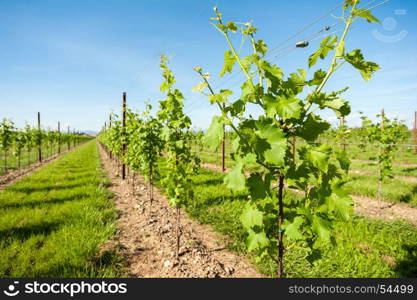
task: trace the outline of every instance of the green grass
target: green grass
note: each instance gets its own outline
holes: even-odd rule
[[[417,183],[405,182],[395,178],[393,179],[387,179],[383,181],[382,187],[381,198],[387,201],[397,203],[400,202],[405,203],[413,207],[417,207]],[[351,175],[351,179],[346,186],[349,191],[354,191],[353,194],[358,195],[376,198],[377,194],[378,177],[374,176],[360,175]]]
[[[370,160],[377,161],[378,150],[376,146],[369,146],[364,149],[361,148],[357,145],[347,145],[346,151],[351,159]],[[399,146],[397,151],[394,154],[394,163],[417,164],[417,155],[414,151],[414,147],[409,147]],[[410,140],[408,143],[413,144]]]
[[[322,246],[322,258],[311,265],[306,259],[306,248],[301,244],[294,244],[285,255],[285,269],[288,277],[408,277],[417,276],[417,228],[405,222],[387,222],[371,220],[363,217],[355,216],[351,221],[336,224],[335,228],[337,247]],[[223,174],[204,169],[200,169],[198,173],[193,176],[195,197],[186,208],[189,215],[202,223],[210,225],[217,231],[230,237],[230,250],[245,253],[245,246],[246,234],[240,223],[239,218],[247,198],[247,193],[233,193],[223,185]],[[272,276],[276,271],[276,261],[271,259],[263,263],[256,264],[264,274]],[[160,167],[162,177],[167,172],[162,161]],[[286,197],[298,197],[288,192]]]
[[[369,163],[371,162],[352,161],[350,166],[351,170],[361,170],[366,171],[372,173],[372,175],[377,176],[379,172],[378,169],[376,162]],[[392,173],[395,177],[396,176],[417,177],[417,167],[409,166],[402,166],[394,165],[392,169]]]
[[[375,164],[360,162],[352,162],[350,180],[347,186],[350,191],[355,195],[376,198],[378,182],[378,168]],[[382,198],[387,201],[396,203],[400,202],[408,204],[413,207],[417,207],[417,182],[407,182],[401,178],[394,178],[392,179],[386,179],[383,184]],[[393,176],[417,177],[417,167],[393,166]],[[199,154],[200,159],[204,162],[220,165],[221,163],[221,159],[220,155],[203,152]],[[225,163],[227,167],[233,167],[234,162],[230,157],[226,157]],[[353,170],[362,170],[371,174],[355,174]],[[249,166],[247,170],[256,170],[255,166]]]
[[[98,257],[99,245],[112,237],[115,231],[115,222],[116,216],[111,194],[106,188],[107,182],[100,164],[97,147],[94,141],[91,141],[4,190],[0,194],[0,277],[110,277],[122,275],[122,261],[117,253],[105,251]]]

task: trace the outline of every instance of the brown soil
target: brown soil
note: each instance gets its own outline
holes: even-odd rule
[[[55,154],[47,158],[43,159],[42,163],[36,162],[17,170],[10,171],[0,177],[0,191],[4,189],[8,186],[13,184],[19,180],[29,175],[40,168],[54,161],[61,156],[71,150],[64,150],[66,151],[61,151],[61,153],[59,154]]]
[[[417,226],[417,208],[411,207],[408,205],[400,203],[393,203],[385,201],[379,201],[372,198],[359,196],[355,195],[351,195],[351,196],[355,203],[354,211],[359,214],[367,217],[380,219],[387,220],[395,220],[402,219],[407,221]],[[221,173],[221,166],[213,164],[207,163],[202,163],[201,166]],[[230,168],[226,168],[226,172],[230,171]]]
[[[355,203],[355,212],[362,215],[372,218],[387,220],[392,221],[400,219],[405,220],[417,226],[417,209],[401,203],[392,203],[384,201],[379,201],[373,198],[351,195]]]
[[[126,259],[128,263],[128,276],[135,277],[168,277],[172,278],[207,277],[263,277],[248,261],[246,257],[240,256],[225,249],[228,244],[228,238],[214,232],[207,226],[199,224],[187,216],[185,212],[181,211],[181,246],[178,257],[176,257],[176,209],[170,206],[166,198],[158,189],[154,188],[154,200],[151,209],[149,198],[149,186],[144,182],[144,178],[138,174],[124,181],[119,177],[116,163],[109,159],[102,147],[99,146],[103,166],[112,184],[109,188],[114,194],[114,199],[118,213],[118,219],[117,223],[119,230],[118,234],[110,241],[104,245],[103,249],[118,249]]]

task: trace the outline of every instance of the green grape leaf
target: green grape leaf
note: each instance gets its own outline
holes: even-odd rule
[[[298,240],[303,238],[302,233],[300,230],[300,228],[304,220],[303,217],[299,216],[296,216],[290,224],[286,225],[285,230],[285,234],[289,239],[294,240]]]
[[[262,55],[265,55],[268,49],[266,44],[263,40],[259,39],[258,41],[254,43],[255,49],[256,51]]]
[[[266,150],[264,154],[265,160],[268,164],[269,163],[276,165],[282,165],[284,162],[284,158],[286,153],[287,145],[287,141],[284,132],[279,128],[266,119],[259,119],[255,124],[257,131],[258,136],[267,141],[270,145],[270,149]]]
[[[317,147],[311,148],[307,153],[306,157],[310,162],[314,166],[320,170],[325,173],[327,173],[329,164],[330,155],[332,151],[332,150],[331,146],[324,144]]]
[[[339,42],[336,48],[336,54],[335,54],[337,58],[340,58],[344,56],[345,50],[345,42],[344,40]]]
[[[364,60],[364,57],[360,49],[354,49],[354,50],[347,54],[344,57],[346,61],[359,71],[364,80],[369,81],[372,77],[373,73],[380,69],[379,65],[373,62],[368,62]]]
[[[245,157],[239,158],[241,157],[235,159],[243,164],[243,165],[252,164],[256,163],[256,154],[252,153],[249,153],[244,156]]]
[[[249,72],[250,69],[252,64],[257,64],[259,60],[259,56],[256,54],[252,54],[247,56],[242,59],[241,58],[241,63],[244,69]]]
[[[224,178],[224,182],[228,188],[229,188],[236,191],[243,191],[245,188],[245,183],[246,179],[244,174],[243,173],[243,164],[240,162],[235,165],[231,171]]]
[[[309,86],[320,85],[324,79],[327,73],[324,71],[320,69],[314,73],[314,78],[312,80],[308,81],[308,84]]]
[[[226,28],[230,31],[235,32],[237,31],[237,27],[235,23],[231,21],[229,21],[226,26],[228,27]]]
[[[250,194],[253,200],[262,199],[264,199],[267,195],[266,191],[267,191],[269,187],[264,182],[260,173],[252,173],[248,179],[247,181],[247,185],[249,189]]]
[[[214,116],[212,120],[211,124],[209,128],[203,137],[202,143],[208,146],[210,150],[216,149],[220,144],[220,143],[223,139],[224,133],[224,128],[222,120],[222,118],[218,116]]]
[[[340,98],[336,98],[334,99],[325,101],[323,104],[323,106],[329,108],[333,110],[338,118],[346,116],[350,114],[351,110],[350,106],[348,102]]]
[[[328,122],[324,121],[318,116],[312,115],[314,114],[309,114],[307,118],[302,127],[297,129],[297,135],[303,138],[308,141],[312,141],[316,140],[318,136],[330,128],[330,124]]]
[[[285,119],[299,118],[301,113],[302,108],[300,99],[298,99],[294,97],[286,98],[287,97],[277,96],[276,110],[278,114],[282,119],[287,120]]]
[[[254,206],[249,204],[247,204],[244,209],[240,218],[242,224],[245,229],[251,229],[255,227],[255,226],[262,227],[263,225],[263,213]]]
[[[312,216],[312,223],[311,227],[314,232],[318,235],[318,239],[325,241],[329,241],[330,239],[332,225],[331,227],[331,222],[323,218],[317,214],[316,214]]]
[[[365,9],[361,8],[356,10],[355,11],[354,15],[360,18],[362,18],[366,20],[366,21],[370,23],[374,22],[377,23],[381,23],[379,19],[374,16],[369,9]]]
[[[245,111],[245,103],[241,100],[239,99],[231,104],[231,105],[225,108],[226,112],[230,112],[231,115],[235,117],[241,114]]]
[[[231,50],[227,50],[224,54],[224,64],[222,70],[220,74],[220,77],[223,77],[226,72],[227,72],[231,73],[233,69],[233,65],[235,64],[236,60],[236,58]]]
[[[306,71],[302,69],[298,69],[298,73],[291,73],[289,78],[287,78],[287,80],[282,82],[282,87],[286,90],[290,90],[285,92],[288,95],[296,95],[302,92],[305,84],[306,84],[305,80],[306,76]]]
[[[341,168],[346,172],[350,171],[349,170],[350,165],[350,161],[345,151],[336,151],[336,157],[339,163]]]
[[[195,85],[195,87],[194,85],[192,91],[196,92],[200,92],[204,90],[207,86],[207,83],[203,81],[203,82],[200,83]]]
[[[308,62],[310,68],[316,64],[318,59],[318,58],[325,59],[330,51],[334,49],[337,41],[337,37],[338,36],[334,35],[331,37],[329,36],[323,39],[318,50],[309,57]]]
[[[249,252],[266,247],[269,243],[269,239],[267,238],[266,233],[262,231],[262,232],[257,233],[252,230],[248,230],[249,234],[247,240],[247,248]]]
[[[344,196],[340,197],[334,194],[332,196],[328,197],[326,203],[327,201],[328,208],[330,211],[335,213],[339,216],[344,220],[348,220],[352,211],[354,203],[352,199],[348,196]]]
[[[264,75],[267,81],[267,86],[273,91],[274,91],[278,90],[282,82],[283,75],[283,71],[277,66],[270,63],[264,60],[260,60],[259,63],[259,68],[263,70],[264,71]]]
[[[228,97],[234,93],[230,90],[226,89],[227,90],[220,90],[220,92],[216,94],[212,94],[208,96],[208,98],[211,104],[216,103],[225,103],[228,101]]]

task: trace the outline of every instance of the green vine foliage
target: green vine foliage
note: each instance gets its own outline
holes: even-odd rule
[[[140,115],[129,112],[127,120],[127,135],[129,139],[127,155],[127,163],[133,170],[141,172],[150,183],[151,184],[154,177],[158,175],[157,163],[163,148],[163,142],[161,138],[161,134],[162,126],[158,119],[151,115],[152,105],[146,104],[145,111]]]
[[[20,169],[20,158],[23,151],[26,150],[30,157],[30,153],[35,147],[46,146],[52,148],[53,145],[56,145],[60,142],[67,140],[75,144],[87,139],[89,138],[83,135],[67,134],[61,134],[61,138],[60,140],[58,132],[50,130],[47,131],[33,127],[28,124],[27,123],[23,129],[16,128],[13,121],[8,119],[3,119],[0,125],[0,147],[4,155],[4,165],[6,170],[7,158],[8,152],[9,152],[18,158],[18,166]]]
[[[222,113],[214,118],[204,137],[205,143],[213,148],[218,147],[223,137],[223,126],[229,126],[236,135],[233,141],[233,146],[235,165],[229,174],[225,176],[224,183],[231,189],[237,191],[248,190],[250,195],[246,208],[241,217],[242,226],[247,230],[247,250],[256,252],[258,260],[270,256],[275,258],[278,252],[278,276],[282,276],[282,257],[284,253],[283,239],[285,232],[286,243],[303,243],[310,251],[310,259],[314,258],[321,243],[334,242],[332,230],[335,221],[348,219],[354,204],[343,187],[347,179],[349,161],[345,153],[327,144],[312,143],[330,128],[330,124],[321,118],[317,112],[330,109],[338,117],[344,117],[350,113],[350,105],[340,96],[345,90],[324,93],[324,88],[331,75],[346,63],[357,69],[365,80],[369,80],[374,72],[379,68],[377,64],[365,61],[360,49],[346,52],[345,40],[352,23],[359,18],[364,18],[369,22],[378,20],[368,11],[361,10],[357,7],[359,0],[345,1],[342,17],[345,23],[345,29],[341,37],[335,36],[325,38],[316,52],[312,54],[308,60],[309,68],[313,68],[318,59],[324,59],[331,55],[329,70],[315,70],[312,77],[308,78],[308,70],[300,69],[286,77],[278,66],[266,60],[265,56],[268,50],[266,43],[255,38],[257,30],[250,22],[239,27],[235,22],[225,22],[221,13],[215,8],[215,16],[211,19],[214,26],[225,38],[230,49],[224,53],[224,65],[219,76],[231,73],[236,65],[247,78],[241,87],[241,93],[232,100],[233,93],[231,89],[214,90],[209,83],[210,74],[204,73],[201,67],[194,68],[202,78],[202,82],[195,86],[194,90],[199,91],[209,90],[208,102],[218,106]],[[230,35],[238,32],[250,42],[253,54],[242,57],[235,49]],[[290,145],[293,137],[306,142],[297,149],[298,154],[297,161],[294,161]],[[258,118],[254,118],[246,113],[249,105],[258,107],[262,113]],[[244,174],[248,164],[257,164],[259,171]],[[284,198],[284,192],[294,191],[299,197]],[[169,85],[171,76],[167,76],[165,85]]]
[[[20,169],[20,159],[21,155],[25,148],[27,141],[28,135],[27,137],[26,132],[22,131],[18,131],[15,133],[14,144],[13,142],[14,154],[17,158],[18,156],[18,166]]]
[[[362,125],[361,129],[362,135],[362,139],[369,143],[376,143],[378,150],[377,160],[379,169],[379,181],[383,182],[385,178],[391,178],[393,177],[392,173],[393,159],[395,153],[398,149],[398,145],[409,137],[409,132],[404,122],[397,119],[390,119],[385,116],[377,115],[377,119],[381,121],[374,122],[367,117],[361,112]]]
[[[0,124],[0,133],[1,141],[0,139],[1,145],[1,149],[6,152],[9,150],[13,143],[14,138],[15,134],[15,128],[14,124],[11,120],[7,119],[3,119],[1,123]]]
[[[120,157],[121,156],[122,148],[122,127],[121,120],[118,119],[118,115],[117,115],[113,113],[112,116],[113,123],[112,124],[100,137],[101,142],[106,145],[109,151],[113,153],[116,157]]]
[[[193,138],[193,134],[190,130],[192,124],[190,118],[183,113],[184,103],[184,98],[180,90],[174,88],[175,78],[168,66],[168,60],[165,56],[161,56],[160,66],[163,72],[162,75],[164,79],[160,87],[161,91],[166,93],[166,98],[160,101],[160,109],[158,112],[158,118],[162,125],[161,137],[165,145],[164,149],[167,157],[167,167],[169,171],[163,181],[170,204],[176,207],[180,207],[187,203],[193,196],[191,184],[192,182],[190,175],[196,170],[195,168],[198,163],[198,159],[191,151],[190,145]]]
[[[9,151],[13,144],[15,137],[15,128],[14,124],[11,120],[4,118],[0,124],[0,145],[3,152],[4,162],[4,170],[7,171],[7,152]]]
[[[127,148],[125,160],[126,164],[134,171],[141,171],[142,162],[141,157],[141,149],[137,146],[140,141],[140,136],[138,133],[140,129],[143,125],[143,120],[140,118],[139,113],[136,113],[127,108],[126,113],[126,134],[129,138],[129,143],[127,144]]]
[[[25,137],[25,147],[27,152],[30,152],[35,146],[35,140],[34,136],[35,134],[35,130],[28,124],[26,124],[24,128]]]
[[[346,125],[344,121],[338,126],[338,127],[331,131],[330,137],[331,137],[334,142],[340,145],[340,149],[344,151],[346,151],[347,144],[352,135],[352,130]]]

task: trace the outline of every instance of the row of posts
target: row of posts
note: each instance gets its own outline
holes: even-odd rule
[[[38,144],[38,162],[41,163],[42,161],[42,142],[41,137],[39,137]],[[60,123],[58,120],[58,154],[62,153],[61,152],[61,132]],[[40,112],[38,112],[37,115],[38,131],[40,132],[41,130],[41,121]],[[67,130],[68,135],[70,132],[70,126],[68,125]],[[68,151],[70,148],[70,141],[68,141]]]

